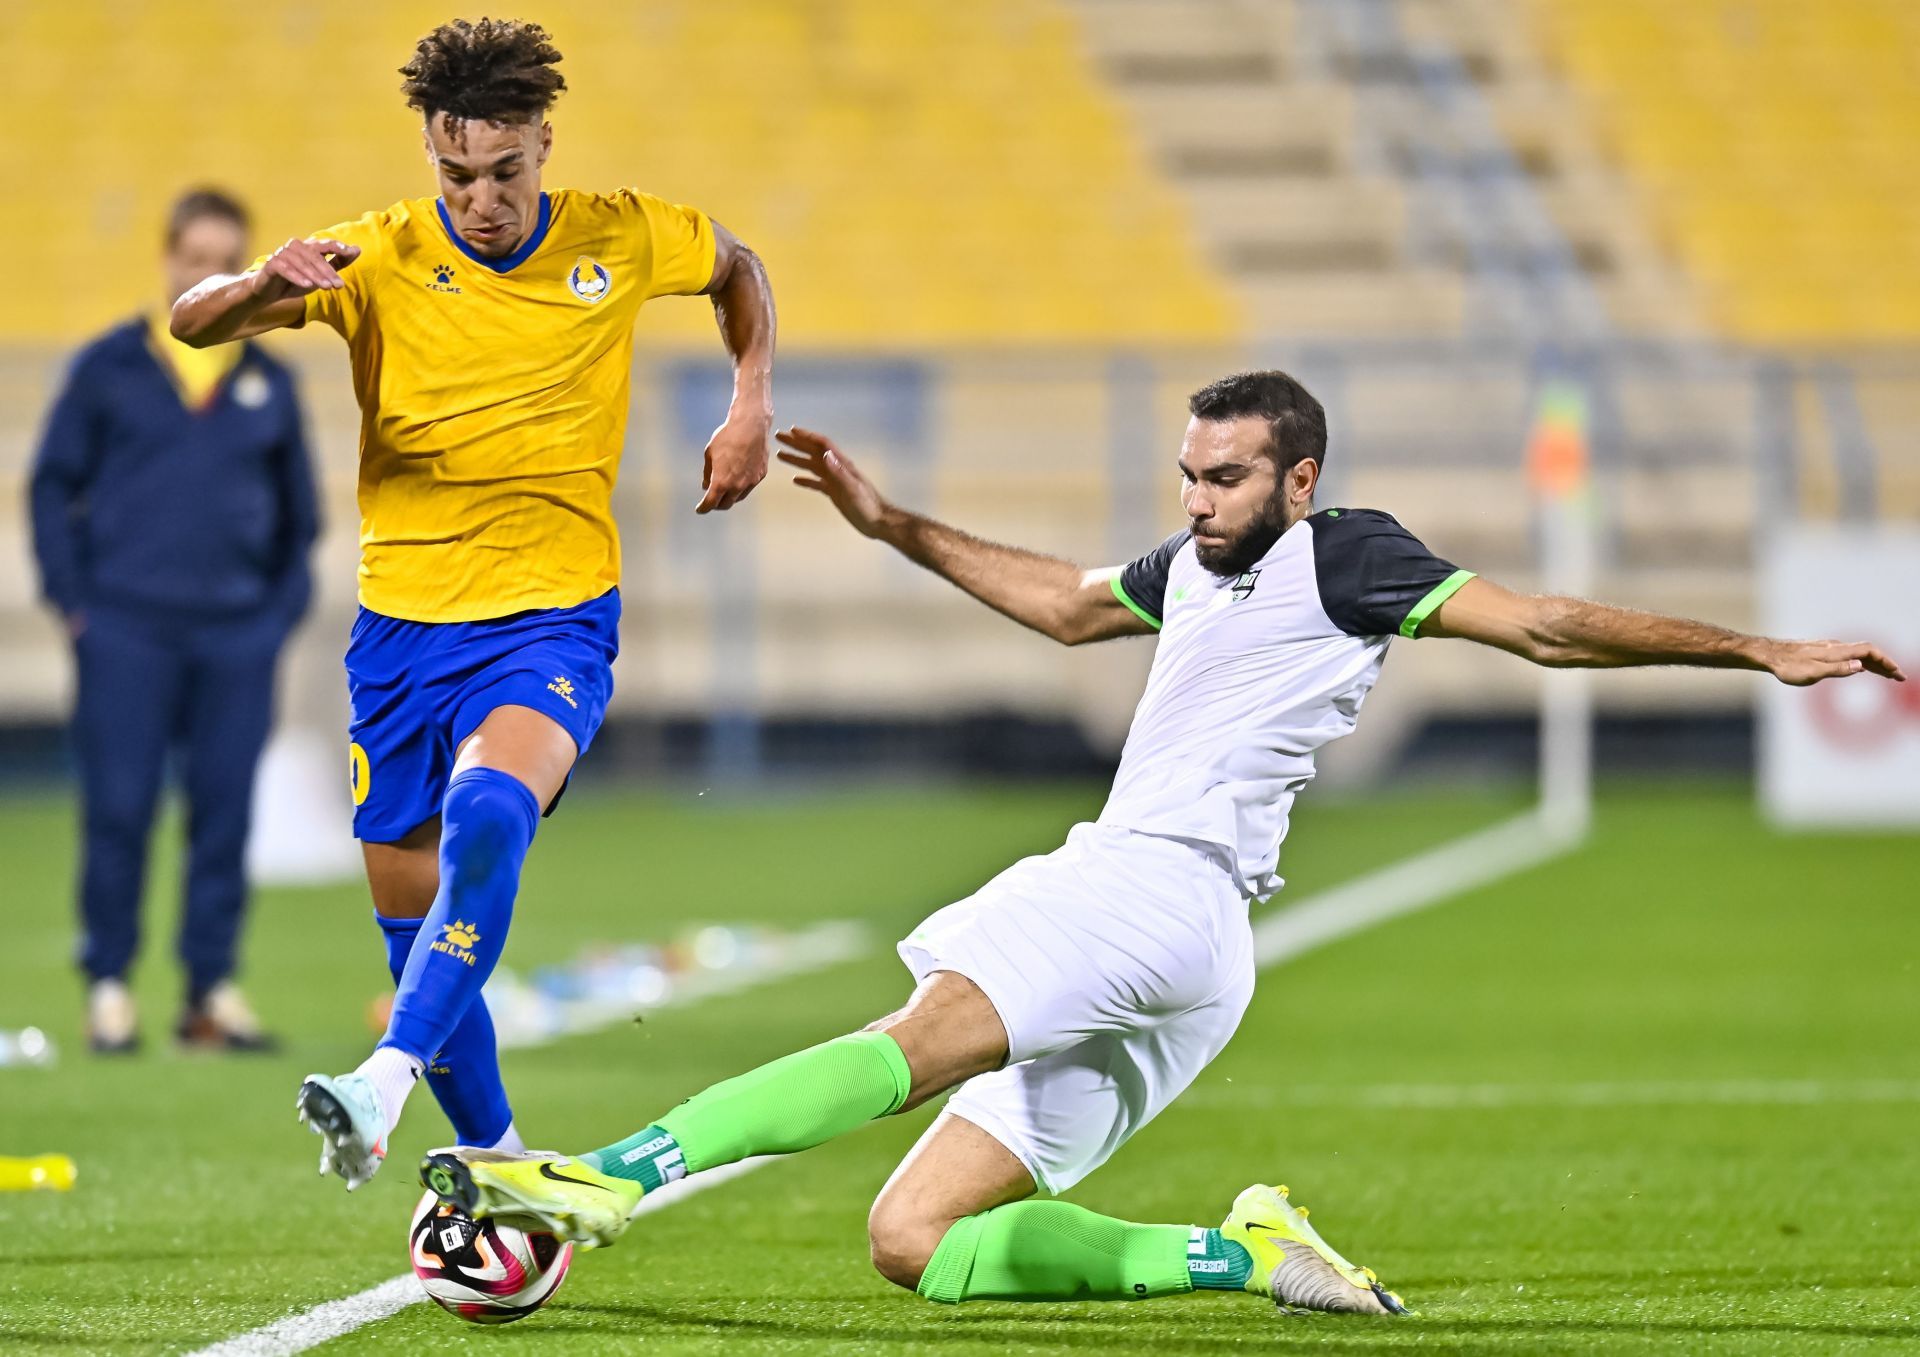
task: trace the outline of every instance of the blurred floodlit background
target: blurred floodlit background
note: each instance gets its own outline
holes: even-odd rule
[[[1597,594],[1746,627],[1768,625],[1768,562],[1796,522],[1894,526],[1920,515],[1920,6],[1895,0],[666,0],[616,5],[542,0],[522,6],[566,53],[548,185],[635,186],[704,207],[764,254],[782,310],[777,418],[834,432],[894,496],[979,532],[1098,564],[1131,558],[1179,522],[1172,461],[1191,388],[1240,365],[1285,365],[1325,400],[1333,430],[1326,501],[1385,507],[1447,557],[1523,588],[1542,570],[1524,460],[1549,382],[1574,393],[1575,434],[1591,464]],[[741,511],[695,519],[700,446],[724,406],[725,376],[705,302],[662,300],[643,313],[620,510],[627,548],[626,623],[614,719],[589,772],[737,784],[792,774],[1087,773],[1113,758],[1151,651],[1144,643],[1070,652],[1047,646],[853,534],[776,474]],[[395,70],[449,6],[408,1],[342,10],[284,0],[6,0],[0,19],[17,104],[34,112],[0,234],[9,277],[0,305],[0,772],[21,779],[59,775],[70,678],[62,633],[36,602],[21,493],[37,430],[71,349],[116,319],[157,304],[160,218],[183,186],[217,183],[252,205],[261,247],[433,188]],[[1538,681],[1524,666],[1461,646],[1395,659],[1358,736],[1324,763],[1331,783],[1524,771],[1531,759]],[[345,713],[338,664],[353,605],[355,411],[339,339],[325,331],[269,340],[305,377],[327,512],[315,610],[284,667],[285,724],[336,748]],[[1745,773],[1755,763],[1755,683],[1749,676],[1652,670],[1610,677],[1597,687],[1599,765]],[[1845,717],[1920,742],[1920,723],[1895,704]]]

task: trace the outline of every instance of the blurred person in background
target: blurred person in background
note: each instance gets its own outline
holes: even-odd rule
[[[74,646],[77,686],[73,728],[81,775],[84,845],[79,887],[79,963],[89,981],[88,1040],[97,1053],[137,1050],[141,1037],[126,977],[140,941],[140,902],[150,835],[167,757],[176,753],[188,808],[187,861],[177,950],[186,972],[185,1004],[175,1032],[183,1046],[256,1051],[273,1045],[232,980],[247,893],[243,864],[255,770],[271,724],[276,658],[310,596],[308,559],[319,525],[300,404],[292,375],[253,343],[201,350],[174,339],[167,329],[171,302],[207,277],[239,268],[248,255],[248,215],[241,204],[224,193],[200,188],[177,199],[167,221],[163,265],[166,303],[111,329],[79,352],[48,419],[30,479],[30,512],[43,596],[62,617]]]

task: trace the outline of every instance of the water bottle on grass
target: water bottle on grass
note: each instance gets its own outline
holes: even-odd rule
[[[70,1156],[49,1153],[30,1157],[0,1156],[0,1191],[17,1191],[40,1190],[65,1191],[72,1188],[76,1175],[76,1166]]]

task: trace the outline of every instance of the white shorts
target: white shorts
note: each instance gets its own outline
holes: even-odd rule
[[[1225,851],[1100,824],[1080,824],[1056,852],[1019,861],[970,897],[932,914],[897,949],[917,981],[941,969],[964,975],[988,995],[1007,1030],[1011,1055],[1005,1068],[970,1080],[954,1092],[946,1109],[985,1130],[1020,1159],[1043,1191],[1061,1193],[1085,1177],[1183,1091],[1228,1042],[1251,1000],[1254,978],[1247,900],[1238,892]]]

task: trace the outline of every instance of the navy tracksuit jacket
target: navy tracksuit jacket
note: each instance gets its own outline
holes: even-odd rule
[[[136,952],[147,843],[167,757],[176,752],[189,807],[189,853],[179,948],[193,999],[230,974],[246,896],[243,861],[254,772],[270,726],[276,655],[308,603],[308,555],[319,527],[299,399],[290,373],[253,343],[202,408],[190,410],[150,344],[145,321],[118,326],[80,352],[50,414],[31,477],[29,502],[43,594],[59,611],[85,620],[75,645],[77,681],[74,733],[83,781],[85,853],[80,890],[81,966],[93,978],[120,977]]]

